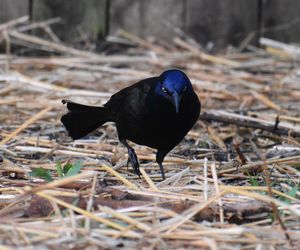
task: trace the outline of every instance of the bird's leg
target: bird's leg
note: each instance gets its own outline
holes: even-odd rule
[[[165,176],[164,169],[162,163],[164,158],[169,151],[170,150],[158,150],[156,156],[156,162],[158,163],[162,177],[163,180],[165,180]]]
[[[158,163],[159,165],[160,170],[162,177],[163,180],[165,180],[165,176],[164,169],[162,163]]]
[[[120,140],[121,143],[127,148],[128,152],[128,157],[129,155],[128,159],[127,166],[128,167],[129,160],[131,162],[133,169],[133,170],[139,177],[141,174],[139,168],[139,164],[138,159],[134,150],[127,142],[126,140]]]

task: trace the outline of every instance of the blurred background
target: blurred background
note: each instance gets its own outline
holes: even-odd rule
[[[219,51],[231,45],[236,47],[243,46],[243,43],[257,45],[260,37],[265,37],[288,43],[298,43],[300,39],[300,1],[294,0],[253,0],[249,1],[231,0],[150,0],[146,1],[132,0],[71,0],[67,1],[55,0],[0,0],[0,24],[29,14],[31,21],[39,21],[50,20],[51,28],[59,40],[71,45],[83,46],[87,49],[95,49],[104,50],[103,37],[114,35],[121,29],[143,38],[150,37],[167,42],[176,37],[186,38],[199,44],[207,51]],[[31,32],[39,32],[37,29]]]

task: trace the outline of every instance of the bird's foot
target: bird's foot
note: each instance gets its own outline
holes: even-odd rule
[[[135,151],[134,152],[133,148],[129,148],[128,151],[129,158],[128,159],[127,166],[128,168],[128,163],[130,162],[132,166],[134,173],[138,175],[140,177],[141,174],[139,168],[139,164]]]

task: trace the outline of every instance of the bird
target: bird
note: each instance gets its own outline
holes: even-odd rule
[[[134,150],[128,143],[128,141],[141,145],[147,146],[157,150],[156,155],[156,161],[159,166],[162,178],[165,179],[164,169],[162,164],[165,157],[185,136],[190,130],[196,122],[200,114],[201,104],[197,95],[194,91],[190,80],[184,72],[178,69],[169,69],[156,76],[144,79],[113,94],[107,103],[102,106],[90,106],[84,105],[68,100],[62,100],[62,103],[67,105],[68,112],[62,116],[61,121],[68,132],[70,137],[74,140],[82,138],[107,122],[114,122],[116,126],[119,141],[127,148],[128,154],[127,166],[131,164],[134,172],[140,177],[139,161]]]

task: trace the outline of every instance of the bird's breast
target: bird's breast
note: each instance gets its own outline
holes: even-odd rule
[[[199,115],[199,109],[194,105],[192,105],[188,102],[182,100],[180,108],[177,114],[173,104],[168,101],[162,101],[147,107],[147,112],[144,112],[142,116],[135,117],[137,126],[131,130],[134,132],[130,134],[132,135],[128,139],[136,143],[146,145],[156,149],[163,148],[173,147],[179,143],[192,127],[197,119]]]
[[[135,101],[137,102],[130,101],[130,106],[125,106],[123,110],[117,117],[118,118],[116,122],[118,132],[120,137],[127,139],[135,143],[158,149],[168,148],[172,148],[178,144],[193,126],[199,115],[199,110],[200,110],[198,98],[193,96],[189,98],[183,98],[180,103],[179,111],[177,114],[173,104],[168,100],[151,96],[144,102]]]

